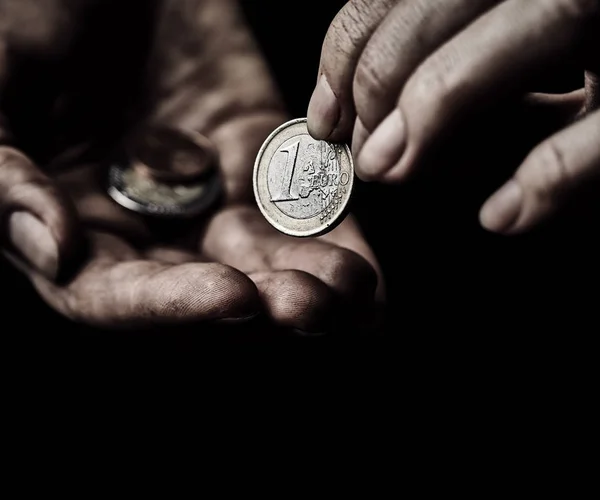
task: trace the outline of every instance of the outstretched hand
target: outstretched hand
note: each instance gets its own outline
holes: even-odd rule
[[[248,318],[262,313],[278,325],[317,334],[345,324],[368,324],[383,296],[383,285],[375,258],[352,217],[327,236],[313,239],[295,239],[279,233],[267,224],[254,204],[251,185],[252,166],[259,147],[273,129],[288,119],[268,70],[234,2],[219,0],[129,2],[84,0],[18,1],[0,0],[0,82],[2,102],[0,133],[0,208],[3,220],[5,254],[25,273],[48,304],[72,320],[107,328],[142,328]],[[117,206],[106,194],[103,183],[105,154],[140,124],[157,124],[198,131],[211,139],[218,151],[225,185],[225,201],[216,211],[168,235],[150,221]]]

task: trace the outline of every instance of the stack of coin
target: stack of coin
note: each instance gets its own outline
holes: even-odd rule
[[[278,128],[267,138],[259,152],[254,167],[253,186],[257,205],[268,222],[278,230],[290,236],[303,237],[322,235],[332,230],[345,218],[352,193],[354,181],[354,166],[350,149],[347,145],[316,140],[308,133],[306,117],[285,123]]]
[[[118,203],[127,209],[149,216],[168,218],[182,218],[196,216],[206,211],[213,206],[221,194],[222,182],[220,177],[217,152],[209,139],[198,133],[165,127],[151,127],[138,134],[124,148],[121,157],[110,166],[109,174],[108,194]]]

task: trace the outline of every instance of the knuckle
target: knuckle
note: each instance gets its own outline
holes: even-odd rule
[[[48,188],[37,185],[27,182],[27,179],[22,178],[18,175],[16,175],[12,178],[7,190],[3,194],[3,203],[11,205],[15,204],[18,205],[26,205],[28,200],[38,197],[40,194],[40,189],[45,190]]]
[[[394,58],[386,55],[384,51],[374,51],[373,54],[367,52],[361,57],[354,76],[353,89],[354,104],[357,113],[368,130],[374,130],[384,118],[395,106],[402,84],[397,77],[392,74]]]
[[[569,187],[571,182],[569,170],[566,164],[562,148],[551,139],[546,141],[536,149],[532,155],[531,162],[526,170],[527,174],[523,180],[523,184],[533,191],[533,194],[536,198],[550,202],[558,201]]]
[[[12,169],[8,168],[4,173],[0,189],[3,205],[18,205],[27,206],[36,200],[43,199],[46,203],[51,202],[47,207],[47,216],[52,217],[55,206],[52,202],[53,200],[62,199],[61,194],[49,178],[41,175],[37,175],[33,172],[17,168]]]
[[[350,56],[355,46],[360,42],[361,34],[360,28],[361,24],[355,24],[351,21],[351,17],[348,13],[349,9],[344,8],[334,19],[326,35],[325,42],[326,53],[331,56],[338,54]]]
[[[391,5],[396,2],[386,1],[352,0],[343,7],[334,18],[327,33],[325,43],[327,47],[335,49],[349,55],[355,47],[361,43],[365,33],[372,31],[373,20],[381,18],[382,12],[388,11]]]
[[[435,53],[420,66],[419,66],[410,79],[403,94],[409,96],[408,99],[413,100],[420,103],[425,102],[436,102],[438,103],[449,102],[459,90],[458,82],[453,77],[457,64],[458,56],[455,52],[448,50]]]
[[[380,51],[375,52],[370,49],[366,49],[357,66],[354,79],[354,94],[357,101],[365,101],[371,103],[373,100],[380,101],[386,97],[392,90],[390,76],[386,70],[389,66],[390,58],[384,53]]]

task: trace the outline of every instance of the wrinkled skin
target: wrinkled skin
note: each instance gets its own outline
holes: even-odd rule
[[[219,320],[242,320],[262,313],[276,325],[318,334],[342,326],[344,322],[368,325],[383,296],[383,284],[375,257],[351,217],[324,238],[296,239],[282,235],[268,225],[254,205],[251,183],[253,162],[260,145],[274,128],[289,119],[262,58],[234,3],[222,0],[0,0],[0,69],[1,99],[0,195],[5,253],[31,280],[34,286],[51,307],[73,320],[112,329],[204,324]],[[208,136],[218,148],[225,185],[225,199],[215,212],[166,233],[161,227],[117,206],[105,194],[103,183],[107,154],[136,128],[150,122],[196,130]]]
[[[584,186],[600,177],[600,116],[598,92],[600,81],[600,3],[596,0],[349,0],[333,20],[324,41],[318,83],[308,110],[308,126],[313,136],[320,139],[352,140],[358,176],[364,180],[400,184],[422,170],[428,152],[438,150],[442,141],[459,128],[488,128],[493,108],[520,105],[527,115],[533,110],[563,116],[562,124],[553,134],[531,145],[529,153],[509,178],[483,206],[480,212],[481,225],[490,231],[508,235],[526,232],[538,226],[558,210]],[[535,84],[552,74],[552,69],[567,61],[581,67],[581,81],[586,87],[565,95],[530,93]],[[514,145],[505,140],[500,147],[509,148]]]

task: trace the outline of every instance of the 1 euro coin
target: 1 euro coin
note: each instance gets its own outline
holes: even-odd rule
[[[266,139],[257,156],[253,174],[253,185],[256,201],[262,214],[271,225],[281,232],[294,237],[306,237],[323,235],[335,228],[346,216],[354,184],[354,166],[350,149],[347,145],[316,140],[308,132],[306,118],[292,120],[280,126]]]

